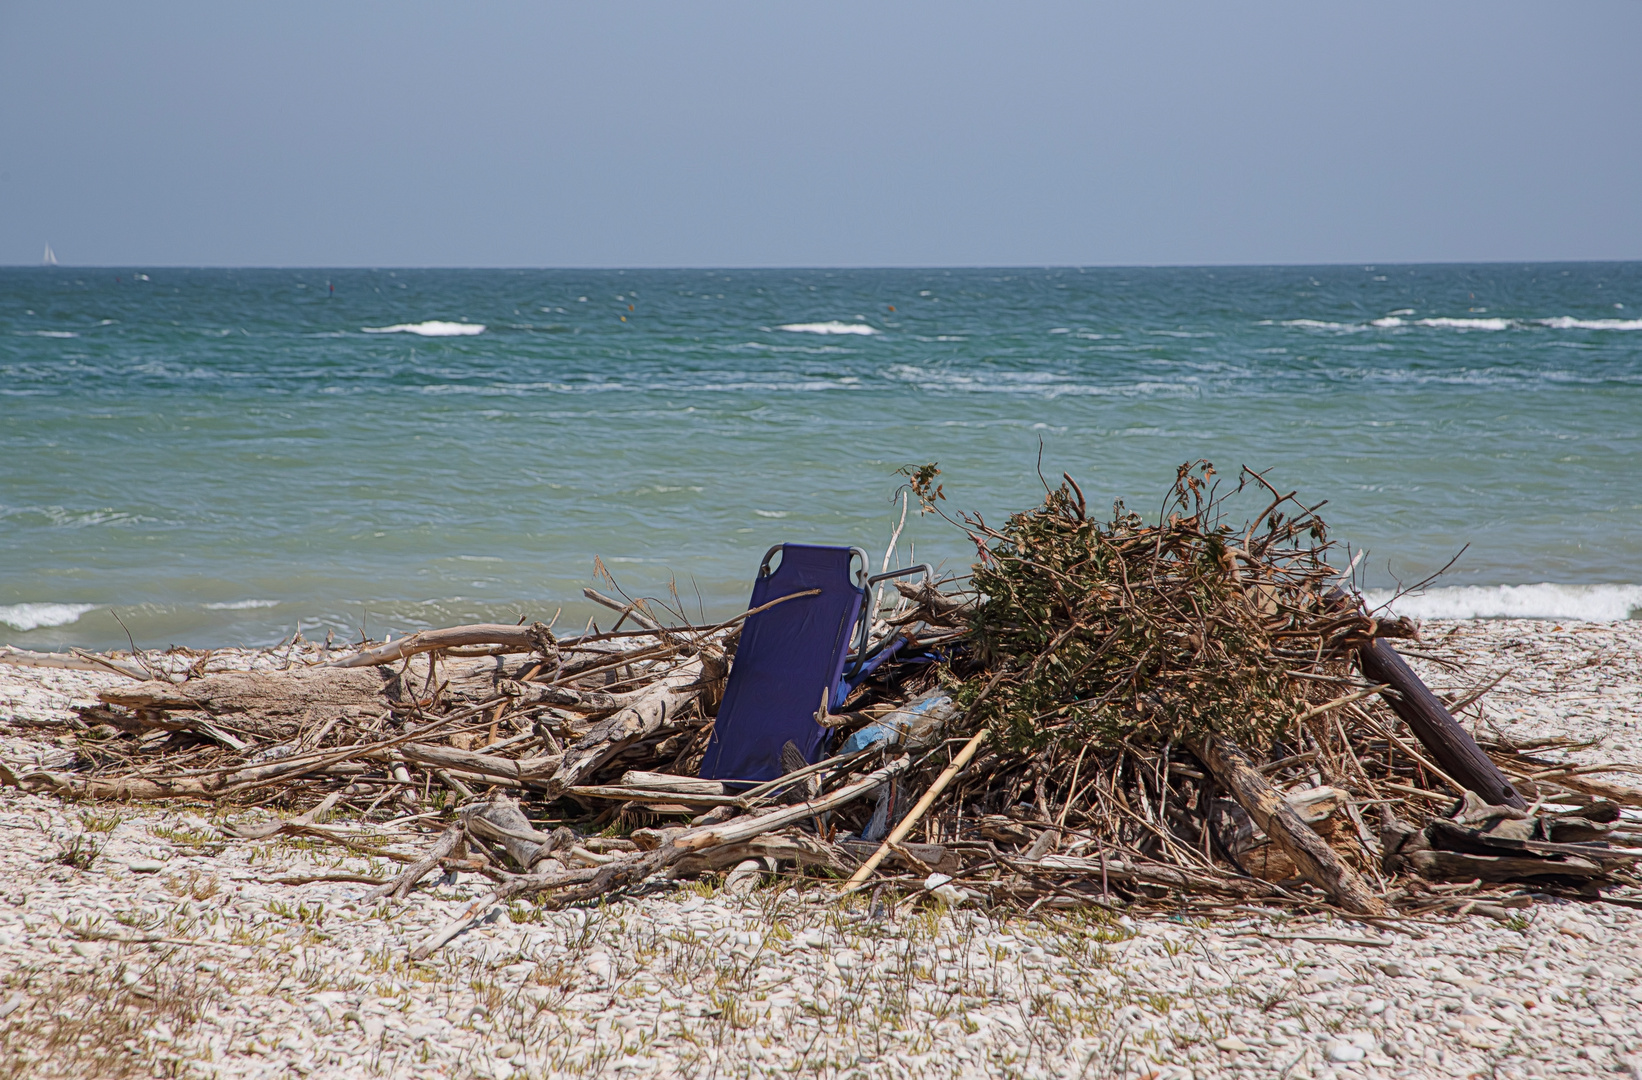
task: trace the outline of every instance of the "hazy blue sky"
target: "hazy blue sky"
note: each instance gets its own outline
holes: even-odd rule
[[[0,1],[0,263],[36,263],[47,241],[71,264],[616,266],[1261,263],[1642,258],[1642,2],[1242,3],[409,4],[29,3]]]

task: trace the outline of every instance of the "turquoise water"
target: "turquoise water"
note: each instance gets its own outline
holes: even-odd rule
[[[142,646],[270,642],[295,630],[353,636],[470,620],[590,616],[580,594],[598,554],[631,593],[679,590],[692,615],[737,610],[763,549],[786,538],[859,544],[881,553],[892,522],[897,466],[938,460],[951,506],[997,515],[1041,496],[1037,473],[1073,472],[1097,505],[1120,496],[1151,512],[1180,462],[1205,456],[1230,475],[1244,462],[1319,500],[1339,539],[1369,550],[1361,569],[1368,586],[1421,578],[1470,543],[1446,584],[1475,587],[1558,582],[1551,604],[1627,609],[1642,570],[1642,264],[1186,269],[632,271],[0,269],[0,640],[31,648],[124,645],[116,609]],[[966,565],[963,537],[931,519],[907,526],[919,556]]]

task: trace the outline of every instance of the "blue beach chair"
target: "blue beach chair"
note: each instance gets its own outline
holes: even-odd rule
[[[867,555],[862,548],[799,544],[773,546],[763,558],[748,607],[752,610],[785,596],[817,589],[819,594],[790,599],[746,619],[700,774],[704,778],[757,783],[783,776],[782,747],[791,741],[808,764],[822,757],[830,732],[814,720],[825,692],[829,711],[838,709],[851,691],[906,643],[900,634],[869,651],[870,614],[866,610],[872,586],[883,580],[918,573],[930,576],[931,568],[925,563],[869,577]],[[780,562],[772,571],[771,560],[779,553]]]

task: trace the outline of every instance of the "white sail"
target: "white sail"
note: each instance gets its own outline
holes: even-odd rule
[[[51,247],[48,242],[45,246],[42,265],[50,266],[54,266],[58,265],[58,261]]]

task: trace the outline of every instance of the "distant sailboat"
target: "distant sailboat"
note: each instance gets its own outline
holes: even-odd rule
[[[51,247],[48,242],[45,246],[42,265],[47,266],[54,266],[58,265],[58,261]]]

